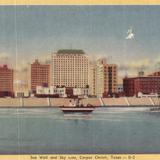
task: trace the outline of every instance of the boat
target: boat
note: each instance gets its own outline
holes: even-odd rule
[[[159,92],[157,97],[158,99],[158,105],[149,109],[151,110],[149,111],[154,112],[160,112],[160,92]]]
[[[160,112],[160,107],[153,107],[149,110],[152,112]]]
[[[93,112],[95,109],[95,107],[72,107],[64,106],[66,107],[61,106],[60,109],[65,113],[77,112],[88,113]]]
[[[60,106],[61,111],[63,111],[65,113],[72,113],[76,112],[85,113],[90,113],[94,111],[96,107],[97,106],[94,106],[90,104],[87,104],[85,107],[84,105],[79,103],[79,98],[76,102],[76,103],[73,104],[70,99],[70,103],[69,106]]]

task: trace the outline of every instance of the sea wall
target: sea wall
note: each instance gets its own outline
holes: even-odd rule
[[[147,97],[149,98],[145,97],[140,98],[132,97],[121,97],[119,98],[102,98],[102,100],[105,106],[152,106],[157,105],[159,104],[158,99],[159,98],[153,98]]]
[[[20,107],[21,105],[21,99],[19,98],[0,98],[0,107]]]
[[[122,97],[118,98],[88,98],[80,100],[80,104],[86,105],[89,104],[96,106],[112,107],[117,106],[125,106],[123,107],[131,106],[129,107],[136,106],[150,106],[159,105],[160,101],[158,98],[146,98],[126,97]],[[28,98],[0,98],[0,107],[53,107],[64,106],[68,106],[70,102],[70,99],[74,104],[74,99],[68,98],[35,98],[32,97]]]
[[[40,106],[38,107],[44,107],[42,106],[46,107],[44,106],[49,106],[48,99],[46,98],[23,98],[22,101],[23,101],[22,106],[34,107],[38,106],[36,107]]]

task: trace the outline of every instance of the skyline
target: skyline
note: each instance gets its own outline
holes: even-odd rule
[[[0,9],[0,63],[11,62],[17,57],[17,68],[25,69],[28,62],[32,62],[34,58],[42,59],[46,58],[50,54],[62,48],[74,48],[83,49],[86,53],[92,57],[104,56],[108,57],[108,62],[118,64],[121,77],[127,73],[133,75],[137,73],[137,70],[143,66],[146,72],[153,71],[159,67],[155,65],[160,63],[160,47],[158,43],[160,40],[158,27],[160,23],[158,16],[160,13],[160,6],[1,6]],[[134,34],[134,39],[126,39],[127,35],[127,31],[132,27]]]

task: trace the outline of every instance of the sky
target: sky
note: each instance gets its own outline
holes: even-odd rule
[[[113,63],[118,64],[120,76],[131,75],[137,74],[138,70],[142,69],[147,73],[158,70],[160,66],[160,6],[127,6],[121,5],[123,6],[0,6],[0,64],[8,63],[12,66],[23,71],[26,69],[27,64],[33,62],[34,58],[38,58],[42,61],[45,61],[50,58],[51,53],[61,49],[83,49],[87,54],[93,58],[97,58],[101,56],[104,56],[108,58],[108,63]],[[135,37],[127,38],[127,31],[131,30]]]

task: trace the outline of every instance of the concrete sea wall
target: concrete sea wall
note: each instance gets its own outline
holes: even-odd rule
[[[126,97],[122,97],[118,98],[90,98],[82,99],[79,103],[85,105],[89,104],[97,106],[103,106],[107,107],[122,106],[127,107],[138,106],[152,106],[159,105],[160,101],[158,98],[144,98]],[[56,107],[64,105],[64,106],[68,106],[70,101],[74,102],[74,99],[66,98],[0,98],[0,107]]]

